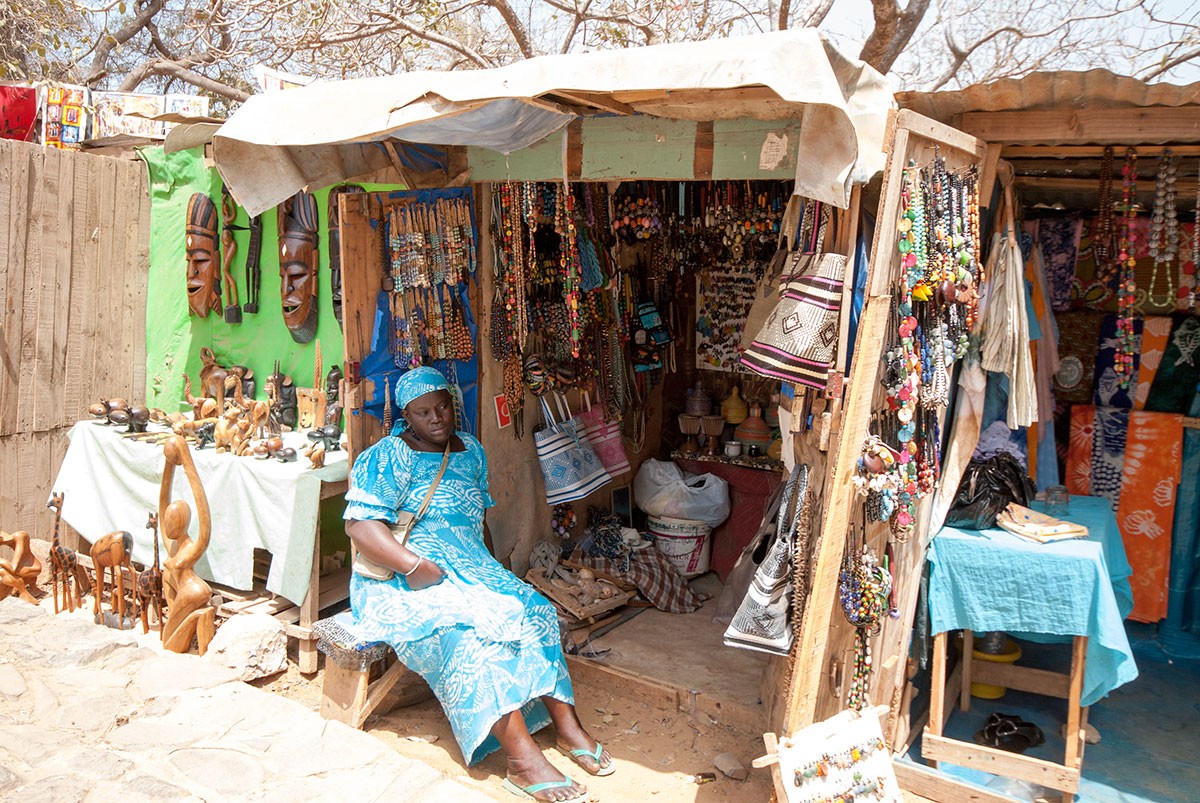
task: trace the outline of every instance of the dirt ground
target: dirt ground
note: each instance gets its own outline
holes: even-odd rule
[[[578,713],[594,737],[604,744],[616,761],[618,772],[603,778],[587,776],[554,749],[553,729],[547,728],[535,736],[551,763],[587,786],[594,802],[621,803],[628,801],[654,801],[658,803],[708,803],[712,801],[769,801],[772,787],[768,769],[750,769],[750,761],[764,752],[761,734],[749,733],[715,722],[700,713],[701,722],[674,711],[657,710],[622,695],[619,688],[602,689],[576,685]],[[364,729],[406,756],[424,761],[447,775],[475,787],[496,800],[511,803],[516,798],[501,787],[505,760],[498,752],[474,767],[466,768],[447,721],[434,699],[367,719]],[[319,706],[321,673],[308,678],[299,673],[295,663],[290,663],[287,673],[255,683],[316,710]],[[738,782],[722,775],[713,764],[713,757],[726,751],[738,757],[750,772],[748,779]],[[713,782],[697,784],[692,777],[705,771],[717,775]]]

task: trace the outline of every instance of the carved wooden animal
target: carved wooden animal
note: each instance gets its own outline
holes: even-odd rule
[[[163,567],[163,584],[168,612],[161,632],[165,649],[180,653],[188,652],[193,636],[197,641],[200,655],[204,655],[215,631],[215,610],[210,604],[212,588],[194,572],[194,567],[207,549],[211,533],[210,508],[186,441],[179,435],[164,443],[165,467],[160,487],[159,518],[163,535],[168,544],[176,541],[176,548]],[[199,534],[193,542],[187,531],[193,511],[185,500],[171,500],[172,480],[177,466],[183,466],[197,509]]]
[[[315,443],[303,452],[310,461],[311,468],[320,468],[324,466],[325,462],[325,455],[326,451],[323,445]]]
[[[11,559],[0,559],[0,600],[15,592],[21,599],[36,605],[36,600],[30,593],[30,587],[36,587],[36,580],[42,567],[40,562],[29,547],[30,535],[24,531],[18,531],[11,534],[0,532],[0,546],[5,546],[14,550]]]
[[[223,410],[225,405],[226,380],[229,375],[229,371],[217,363],[214,352],[209,347],[205,347],[200,350],[202,365],[200,372],[201,389],[203,394],[217,400],[217,410]]]
[[[124,575],[121,568],[127,568],[130,573],[133,587],[136,587],[136,574],[130,559],[133,543],[132,535],[125,531],[114,531],[98,538],[91,548],[90,553],[93,563],[94,614],[99,618],[102,612],[102,603],[106,570],[112,570],[112,587],[111,608],[117,615],[120,626],[124,624],[126,611]]]
[[[224,415],[217,420],[214,429],[214,445],[217,452],[233,451],[234,445],[234,440],[237,430],[237,425],[240,409],[235,406],[227,410]]]
[[[60,612],[59,593],[59,583],[61,579],[62,595],[62,607],[72,612],[81,605],[79,582],[77,575],[77,557],[75,551],[61,544],[59,540],[59,530],[64,493],[53,493],[47,506],[55,511],[50,555],[51,567],[52,592],[54,596],[55,613]]]
[[[146,527],[152,531],[154,557],[152,565],[138,574],[134,587],[134,597],[137,604],[144,634],[149,631],[148,615],[150,607],[154,608],[155,614],[161,628],[163,621],[163,584],[159,553],[158,514],[150,511]]]
[[[196,397],[192,395],[192,386],[190,378],[185,371],[184,375],[184,389],[185,399],[192,408],[193,420],[198,421],[215,417],[219,409],[216,399],[205,396]]]

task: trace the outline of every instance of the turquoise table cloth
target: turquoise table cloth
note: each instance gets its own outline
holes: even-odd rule
[[[1081,705],[1089,706],[1137,676],[1137,669],[1122,621],[1134,605],[1129,578],[1132,573],[1109,501],[1099,497],[1071,496],[1069,513],[1059,518],[1087,526],[1090,537],[1047,544],[1028,541],[999,528],[977,531],[944,527],[932,541],[928,556],[931,566],[929,593],[932,633],[937,634],[951,630],[1004,631],[1029,640],[1045,642],[1078,635],[1089,637]],[[1044,510],[1040,502],[1032,504],[1033,509]]]

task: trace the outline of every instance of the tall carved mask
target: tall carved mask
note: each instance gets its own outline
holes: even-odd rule
[[[205,318],[213,310],[220,310],[221,300],[219,263],[216,255],[217,229],[217,214],[215,205],[209,197],[202,193],[195,193],[190,198],[187,209],[186,233],[187,287],[189,313]]]
[[[284,321],[296,343],[309,343],[314,337],[317,329],[318,307],[317,291],[318,245],[317,205],[314,196],[305,192],[299,192],[281,205],[279,214],[281,299]]]

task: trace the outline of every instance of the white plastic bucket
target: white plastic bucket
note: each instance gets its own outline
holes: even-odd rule
[[[649,516],[647,520],[648,530],[654,535],[656,546],[684,577],[692,577],[708,572],[711,552],[711,527],[704,522],[666,517]]]

